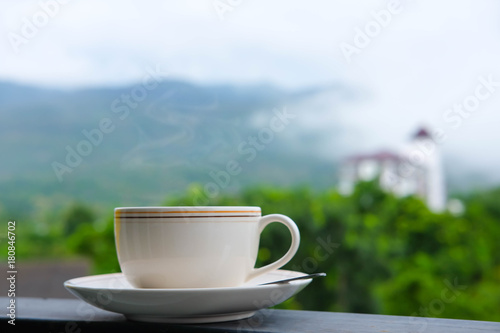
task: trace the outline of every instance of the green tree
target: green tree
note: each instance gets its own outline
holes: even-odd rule
[[[63,235],[66,236],[73,234],[77,229],[81,225],[85,223],[90,224],[94,222],[96,218],[93,211],[88,207],[80,203],[75,203],[69,207],[65,214],[63,218],[63,227],[64,225]]]

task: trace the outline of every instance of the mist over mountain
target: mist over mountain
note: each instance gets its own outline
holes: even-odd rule
[[[3,82],[0,86],[0,151],[4,158],[0,166],[0,208],[9,211],[18,211],[47,201],[56,206],[75,200],[101,205],[159,205],[168,197],[184,192],[194,183],[199,184],[205,197],[238,190],[245,186],[264,184],[283,186],[306,184],[315,188],[336,187],[338,162],[347,155],[356,153],[366,136],[366,129],[344,127],[339,115],[340,106],[356,101],[359,96],[350,88],[338,84],[294,91],[284,90],[268,85],[239,86],[227,85],[197,85],[181,81],[150,81],[128,86],[70,90],[46,89]],[[467,175],[461,168],[446,166],[449,188],[463,189],[485,183],[483,175]]]
[[[322,139],[323,133],[308,132],[305,114],[315,111],[300,105],[320,94],[349,94],[341,85],[297,91],[287,91],[264,85],[238,87],[227,85],[201,86],[179,81],[166,81],[146,86],[142,83],[126,87],[71,90],[51,90],[0,82],[0,151],[5,158],[0,167],[1,201],[4,209],[17,209],[46,198],[56,201],[81,200],[95,203],[123,205],[159,205],[166,197],[185,191],[193,182],[207,187],[207,195],[216,195],[218,191],[234,191],[244,186],[264,183],[286,186],[297,184],[311,184],[315,186],[333,186],[335,182],[335,164],[314,154],[315,148]]]

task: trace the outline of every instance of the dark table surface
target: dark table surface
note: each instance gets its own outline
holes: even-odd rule
[[[93,332],[129,332],[133,331],[154,332],[303,332],[360,332],[393,332],[438,333],[450,332],[457,333],[466,332],[470,333],[479,332],[500,332],[500,323],[492,322],[429,318],[346,313],[303,311],[277,310],[269,309],[258,311],[253,317],[243,320],[219,323],[183,325],[176,324],[145,323],[129,321],[122,315],[98,309],[76,299],[50,299],[17,297],[16,302],[16,315],[15,326],[7,324],[12,331],[16,329],[33,329],[33,332],[63,332],[70,333]],[[0,297],[1,316],[4,321],[11,320],[7,316],[6,308],[10,299],[6,297]]]

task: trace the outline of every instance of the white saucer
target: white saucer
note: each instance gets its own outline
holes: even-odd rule
[[[305,275],[299,272],[283,270],[277,270],[254,279],[239,287],[182,289],[148,289],[134,288],[127,282],[122,273],[108,274],[77,278],[66,281],[64,285],[72,294],[92,305],[105,310],[124,314],[129,320],[152,322],[177,323],[205,323],[235,320],[251,317],[257,310],[273,306],[288,299],[300,291],[310,283],[312,279],[298,280],[283,284],[258,285],[258,284]]]

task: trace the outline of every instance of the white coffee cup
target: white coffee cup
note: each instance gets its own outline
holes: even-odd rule
[[[131,285],[138,288],[199,288],[240,286],[250,279],[282,267],[294,256],[299,246],[300,238],[299,230],[294,222],[286,216],[278,214],[262,216],[260,207],[211,206],[205,207],[125,207],[115,208],[115,239],[118,258],[122,272]],[[261,231],[271,222],[279,222],[287,226],[291,234],[291,246],[285,255],[275,262],[260,268],[255,268]]]

